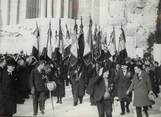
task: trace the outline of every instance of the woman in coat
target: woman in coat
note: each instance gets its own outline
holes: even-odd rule
[[[148,98],[148,94],[151,93],[152,93],[152,89],[150,79],[148,75],[145,71],[142,70],[142,66],[141,65],[137,65],[134,67],[135,73],[132,83],[129,88],[127,92],[127,94],[133,90],[134,92],[134,99],[133,104],[136,108],[136,111],[137,117],[142,117],[142,107],[143,109],[143,110],[145,114],[146,117],[149,117],[148,110],[148,106],[152,105],[154,103]]]

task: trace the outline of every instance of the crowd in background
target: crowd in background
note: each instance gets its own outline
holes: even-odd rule
[[[79,103],[83,103],[83,98],[86,93],[90,95],[90,101],[91,105],[97,105],[99,117],[104,117],[104,113],[106,113],[107,117],[112,117],[112,104],[116,96],[120,102],[121,114],[122,115],[130,112],[129,105],[132,100],[132,90],[137,90],[136,81],[137,83],[143,79],[150,79],[145,82],[149,82],[148,87],[144,87],[144,80],[141,88],[146,88],[148,92],[150,91],[154,92],[154,93],[157,98],[160,91],[158,86],[161,86],[161,65],[160,65],[150,57],[132,59],[127,57],[122,63],[117,63],[112,60],[108,59],[102,61],[96,60],[90,61],[89,64],[86,64],[83,59],[79,58],[75,64],[72,66],[68,60],[59,62],[59,59],[51,60],[38,59],[32,56],[28,56],[23,54],[23,53],[11,55],[7,54],[0,55],[0,116],[11,116],[16,113],[16,105],[24,102],[27,97],[28,99],[30,95],[33,94],[32,89],[33,85],[31,79],[32,71],[38,68],[39,70],[41,64],[43,64],[40,73],[42,76],[42,81],[39,85],[44,85],[44,91],[45,93],[43,97],[45,101],[49,97],[49,92],[46,87],[45,83],[49,81],[55,81],[56,85],[57,85],[56,90],[52,91],[52,95],[57,97],[57,103],[63,104],[63,97],[65,97],[65,87],[71,85],[73,98],[73,106],[77,106]],[[138,117],[142,117],[139,111],[141,111],[139,107],[144,107],[146,117],[148,117],[147,110],[156,102],[146,102],[142,105],[137,105],[138,102],[134,102],[134,106],[136,106]],[[105,95],[104,87],[101,88],[103,82],[105,83],[105,87],[107,87],[107,92],[110,94]],[[144,96],[139,98],[139,103],[145,100]],[[139,77],[139,70],[143,71],[143,75]],[[45,107],[42,108],[41,113],[44,114]],[[34,115],[37,115],[37,110],[36,108]],[[106,83],[106,78],[109,80]],[[103,79],[105,80],[98,80]]]

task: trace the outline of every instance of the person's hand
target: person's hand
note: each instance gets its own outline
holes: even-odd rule
[[[32,96],[35,92],[35,89],[33,87],[31,90],[31,91]]]
[[[99,76],[101,76],[103,72],[103,68],[100,68],[99,72]]]
[[[129,93],[129,90],[127,90],[126,95],[129,95],[130,91]]]

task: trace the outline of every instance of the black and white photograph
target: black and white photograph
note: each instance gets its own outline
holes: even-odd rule
[[[0,117],[161,117],[161,0],[0,0]]]

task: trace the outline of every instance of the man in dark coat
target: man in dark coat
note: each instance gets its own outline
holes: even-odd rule
[[[57,66],[57,68],[55,72],[55,79],[54,79],[56,83],[57,87],[56,88],[53,92],[54,96],[58,97],[57,98],[57,103],[63,104],[62,103],[62,97],[66,96],[65,95],[65,85],[64,78],[62,72],[63,74],[63,70],[62,66],[58,65],[60,66]]]
[[[94,79],[97,74],[96,66],[97,65],[93,64],[92,65],[88,67],[87,77],[88,83],[86,91],[86,93],[90,95],[90,101],[91,105],[95,105],[94,96],[93,97],[94,91],[94,89],[92,84]]]
[[[46,79],[44,79],[42,72],[44,68],[46,62],[44,60],[40,60],[42,61],[39,61],[39,63],[38,67],[37,67],[31,71],[30,83],[31,87],[31,92],[33,96],[33,115],[36,116],[37,116],[38,110],[38,105],[39,103],[39,107],[42,114],[44,114],[45,105],[45,101],[46,97],[45,95],[47,90],[45,83],[46,83]]]
[[[85,77],[84,70],[83,66],[79,65],[78,64],[77,68],[72,70],[71,73],[71,77],[70,75],[71,79],[70,77],[72,86],[72,92],[74,101],[74,105],[75,107],[78,103],[78,98],[80,102],[80,105],[83,101],[83,97],[85,94]]]
[[[127,96],[127,95],[126,93],[131,83],[131,75],[129,71],[127,70],[128,66],[126,64],[122,64],[121,67],[121,69],[119,70],[115,79],[115,81],[117,84],[117,94],[120,101],[121,111],[121,115],[124,115],[125,113],[125,106],[126,108],[127,113],[128,113],[130,112],[129,107],[130,102],[131,100],[131,96]]]
[[[5,117],[12,117],[12,115],[16,113],[16,93],[15,88],[16,76],[14,72],[14,71],[16,64],[16,63],[13,58],[8,58],[7,61],[7,66],[5,70],[3,64],[2,62],[3,65],[2,65],[0,69],[1,69],[0,72],[0,116]]]
[[[110,70],[106,68],[102,68],[99,70],[99,74],[97,74],[93,81],[94,93],[94,99],[96,103],[98,111],[99,117],[112,117],[112,109],[113,97],[113,93],[114,85],[113,78],[109,77],[111,76],[109,71]]]

